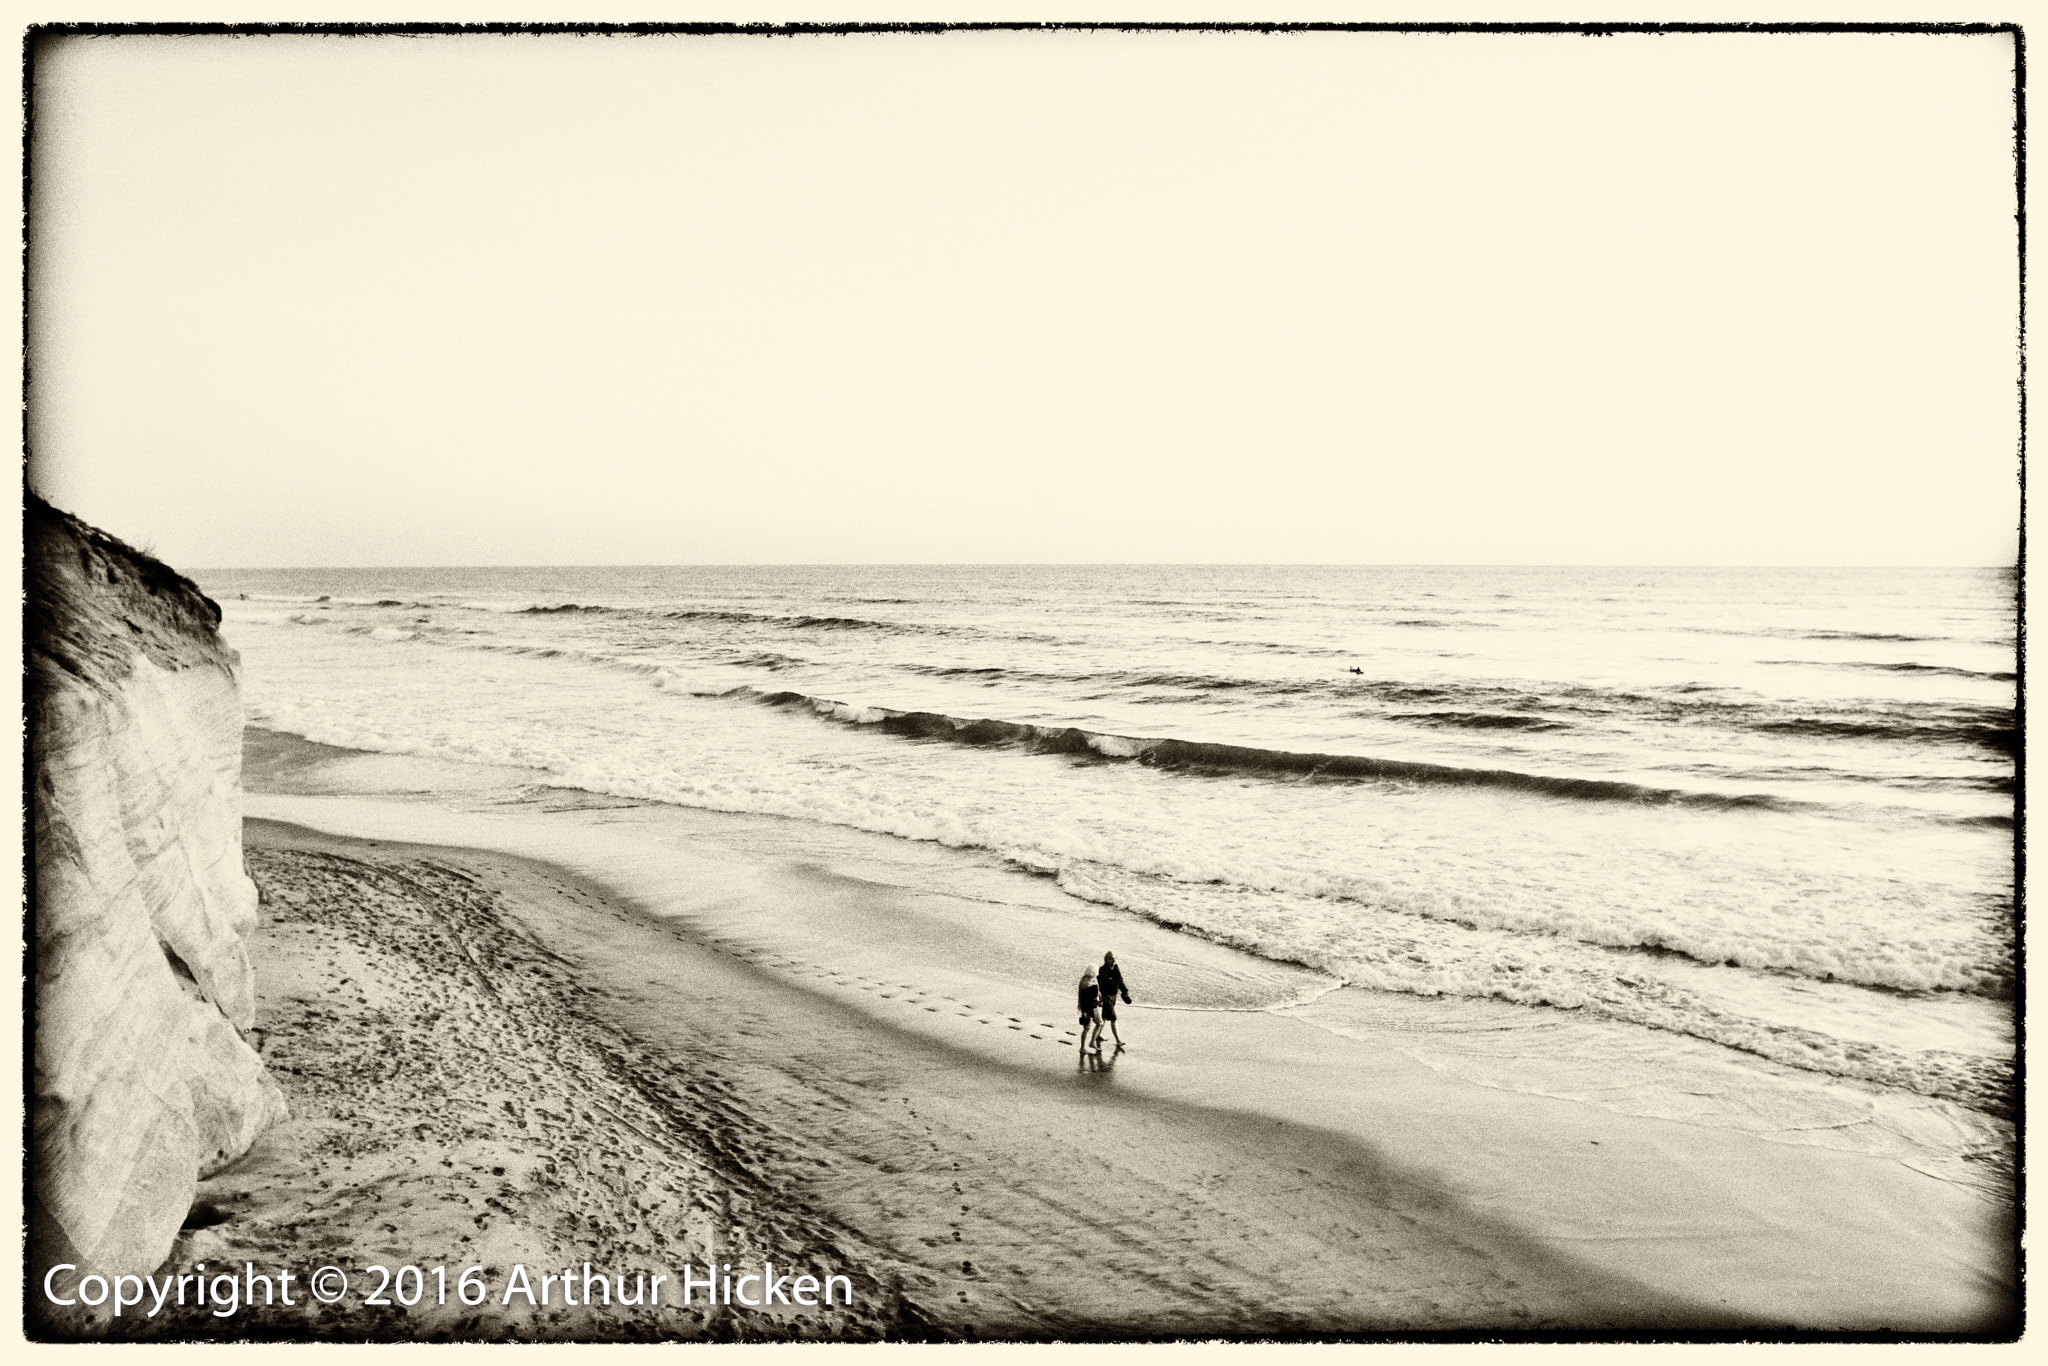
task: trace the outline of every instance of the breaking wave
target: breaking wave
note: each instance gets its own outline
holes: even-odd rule
[[[1133,737],[1065,727],[848,704],[793,691],[763,692],[743,685],[718,695],[753,700],[767,706],[805,709],[827,720],[868,727],[903,738],[985,747],[1002,746],[1038,753],[1136,762],[1147,767],[1193,774],[1270,776],[1329,782],[1385,781],[1496,788],[1561,799],[1697,806],[1719,809],[1778,808],[1794,804],[1763,794],[1717,794],[1651,787],[1622,781],[1549,776],[1498,769],[1481,769],[1354,755],[1303,753],[1164,737]]]

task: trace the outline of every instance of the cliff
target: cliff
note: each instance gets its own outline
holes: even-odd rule
[[[30,1280],[60,1261],[109,1275],[152,1272],[168,1254],[201,1177],[240,1156],[263,1129],[284,1117],[283,1096],[242,1034],[253,1023],[254,985],[244,941],[255,925],[256,892],[242,862],[238,659],[217,633],[220,610],[183,576],[29,494],[24,519],[24,638],[33,848],[33,1059],[29,1203]]]

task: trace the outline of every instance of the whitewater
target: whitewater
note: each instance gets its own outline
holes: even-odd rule
[[[1605,1017],[1859,1084],[2006,1116],[2012,1107],[2016,650],[2013,578],[2004,571],[1278,567],[903,567],[274,570],[200,572],[244,661],[249,723],[336,746],[527,770],[536,784],[678,806],[794,818],[934,844],[1052,880],[1073,896],[1362,987],[1418,998],[1470,997]],[[1156,1004],[1227,1009],[1195,993]]]

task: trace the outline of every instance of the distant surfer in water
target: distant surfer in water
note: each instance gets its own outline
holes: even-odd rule
[[[1119,996],[1126,1005],[1132,1002],[1120,969],[1115,960],[1113,952],[1106,952],[1098,977],[1102,1020],[1107,1026],[1119,1052],[1125,1048],[1117,1028],[1116,1017],[1116,1006]],[[1100,1031],[1098,1026],[1098,1045]]]
[[[1079,1021],[1081,1025],[1080,1048],[1081,1054],[1100,1053],[1099,1037],[1102,1024],[1099,989],[1095,969],[1085,969],[1080,980],[1078,994]]]

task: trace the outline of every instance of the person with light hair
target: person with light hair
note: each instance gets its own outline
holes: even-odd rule
[[[1102,1026],[1099,989],[1095,969],[1085,968],[1079,983],[1078,996],[1079,1023],[1081,1027],[1080,1050],[1082,1054],[1100,1053],[1100,1033]]]

